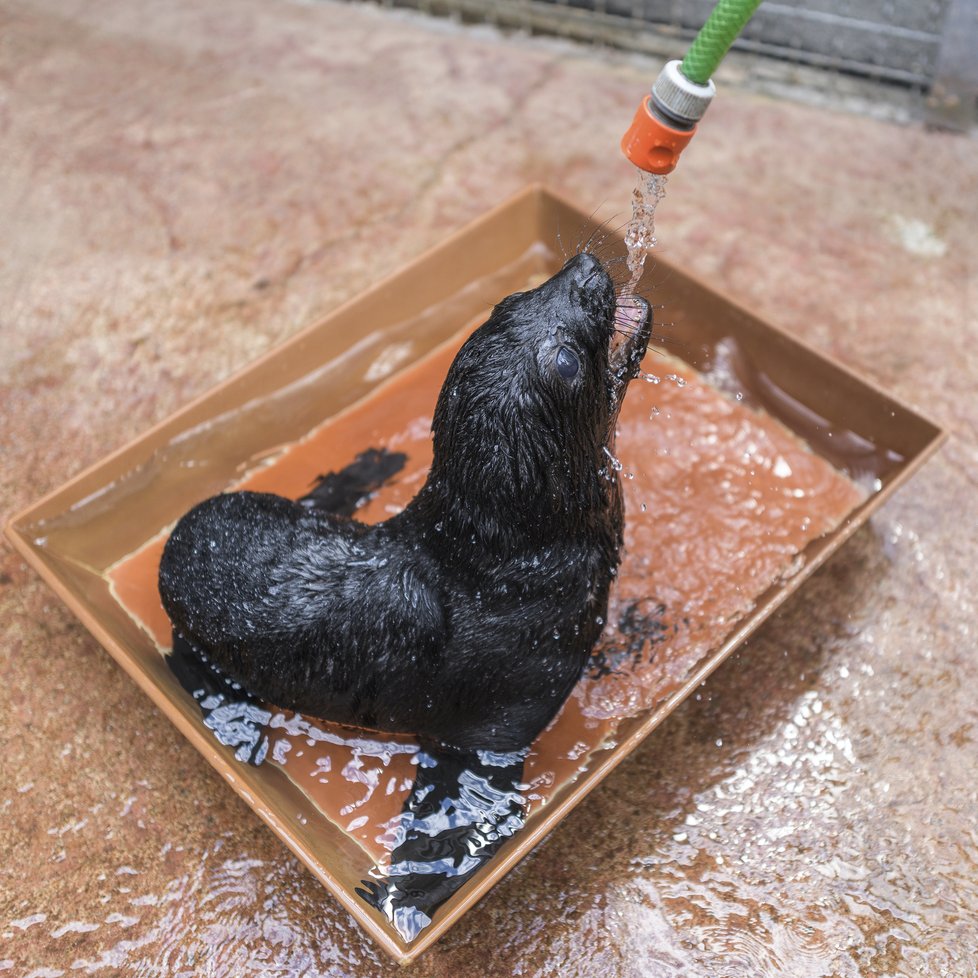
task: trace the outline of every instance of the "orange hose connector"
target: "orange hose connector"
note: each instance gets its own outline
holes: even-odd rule
[[[681,153],[696,132],[695,126],[688,130],[679,130],[666,125],[653,114],[650,105],[650,100],[647,96],[639,106],[632,123],[622,139],[621,147],[626,157],[640,169],[657,174],[668,174],[674,169]]]

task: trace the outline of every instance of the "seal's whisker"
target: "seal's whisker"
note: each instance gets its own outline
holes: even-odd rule
[[[616,295],[617,306],[634,306],[643,303],[647,304],[652,311],[660,310],[666,308],[666,303],[657,303],[651,302],[648,298],[637,293],[629,292],[625,292]]]
[[[614,318],[616,322],[633,323],[639,321],[644,321],[647,315],[646,311],[648,307],[642,305],[636,304],[634,305],[626,305],[620,306],[616,309]]]
[[[609,270],[609,276],[611,277],[616,296],[623,294],[626,290],[627,280],[626,282],[627,269],[619,267]]]
[[[635,312],[628,313],[624,312],[616,312],[614,318],[614,322],[625,326],[641,321],[644,321],[644,315],[640,321],[635,314]],[[633,307],[634,311],[638,309],[638,307]]]
[[[652,291],[651,285],[649,288],[637,288],[632,286],[630,282],[626,282],[620,289],[616,289],[616,293],[619,297],[632,296],[639,296],[648,300],[648,296],[644,293]]]
[[[674,336],[656,336],[656,342],[663,344],[669,344],[674,347],[681,349],[687,352],[691,350],[689,344]]]
[[[574,252],[575,255],[583,253],[585,241],[585,234],[588,233],[589,223],[588,221],[581,229],[576,242]]]
[[[603,225],[606,232],[606,237],[611,234],[616,234],[621,232],[630,222],[630,218],[623,220],[621,223],[615,224],[610,223],[620,216],[620,215],[616,213],[609,218]]]
[[[633,320],[622,320],[616,319],[612,327],[613,331],[626,335],[635,336],[644,332],[646,328],[646,324],[644,320],[640,323]]]
[[[623,264],[610,273],[615,289],[616,295],[620,296],[631,295],[636,295],[647,299],[649,290],[645,288],[637,288],[632,284],[630,271]]]
[[[623,329],[618,328],[614,328],[613,331],[616,334],[625,337],[629,339],[634,339],[639,335],[639,331],[631,331]]]
[[[613,262],[620,263],[627,261],[627,255],[621,253],[621,242],[615,237],[613,237],[613,231],[609,231],[590,249],[590,253],[607,263]]]
[[[559,216],[558,215],[556,235],[557,241],[565,263],[568,259],[568,255],[562,239],[561,229]]]
[[[630,328],[621,324],[618,324],[612,327],[613,331],[614,332],[620,335],[632,337],[640,335],[644,330],[638,327]]]
[[[581,234],[578,240],[577,254],[588,253],[588,248],[595,234],[604,226],[599,222],[595,222],[595,217],[598,211],[603,204],[597,206],[591,213],[587,219],[582,229]],[[582,237],[587,230],[590,226],[591,230],[586,240]]]
[[[582,251],[600,258],[603,262],[612,259],[605,259],[601,252],[604,247],[614,248],[619,244],[613,239],[628,224],[627,220],[617,224],[611,223],[621,215],[615,213],[606,222],[598,223],[583,246]]]
[[[602,225],[597,225],[592,232],[585,243],[581,253],[594,254],[594,242],[596,237],[602,229]],[[600,247],[604,240],[603,236],[597,239],[599,240],[595,247]]]
[[[606,228],[600,228],[601,233],[592,237],[588,251],[591,254],[600,259],[604,262],[606,259],[602,252],[605,247],[612,247],[614,242],[608,242],[609,232]]]
[[[643,310],[649,307],[649,303],[641,297],[635,296],[618,296],[616,299],[616,313],[623,314],[634,314],[636,310]]]
[[[618,308],[632,309],[651,305],[645,297],[632,293],[625,293],[616,296],[616,304]]]
[[[592,250],[590,254],[599,260],[606,270],[610,274],[613,267],[621,263],[616,260],[617,256],[613,253],[604,251],[604,246]]]
[[[645,297],[636,292],[624,290],[616,294],[616,298],[620,304],[626,304],[637,305],[648,301]]]
[[[610,260],[605,266],[615,286],[616,292],[621,291],[626,284],[625,275],[629,274],[622,261]]]

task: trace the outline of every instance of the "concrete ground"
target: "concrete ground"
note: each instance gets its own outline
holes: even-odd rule
[[[400,973],[188,745],[5,543],[0,549],[0,971],[18,975],[571,976],[973,976],[978,970],[978,666],[974,572],[978,553],[978,141],[776,100],[733,89],[720,96],[670,184],[658,217],[662,252],[947,426],[951,441],[767,626],[433,950]],[[542,180],[590,209],[609,202],[625,213],[634,176],[615,147],[655,69],[640,59],[468,29],[358,5],[248,0],[153,4],[118,0],[7,0],[0,8],[0,515],[5,519],[261,353],[528,183]]]

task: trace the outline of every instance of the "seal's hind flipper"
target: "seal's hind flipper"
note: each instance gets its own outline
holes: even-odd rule
[[[407,460],[407,455],[400,452],[391,452],[384,448],[380,449],[370,448],[356,456],[355,460],[338,472],[331,472],[317,477],[315,488],[297,501],[304,506],[339,516],[351,516],[363,501],[380,488],[403,468]]]

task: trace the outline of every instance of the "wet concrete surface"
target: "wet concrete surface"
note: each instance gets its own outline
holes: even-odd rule
[[[978,554],[978,142],[725,90],[670,183],[657,223],[663,253],[924,411],[951,431],[949,444],[751,641],[432,951],[404,972],[389,962],[199,757],[5,543],[0,550],[0,969],[14,975],[382,975],[861,976],[973,976],[978,970],[978,730],[974,565]],[[238,2],[154,4],[8,2],[0,12],[0,337],[0,514],[5,519],[245,363],[531,181],[543,180],[581,203],[626,211],[633,178],[615,146],[655,68],[646,61],[541,41],[507,39],[357,5]]]

